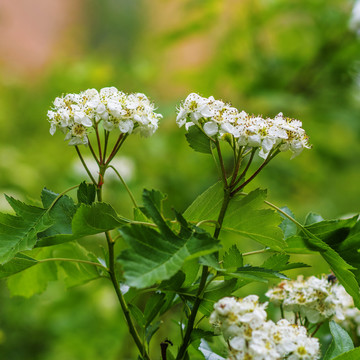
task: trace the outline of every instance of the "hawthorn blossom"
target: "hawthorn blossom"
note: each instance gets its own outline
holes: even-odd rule
[[[231,105],[213,97],[205,98],[195,93],[191,93],[179,107],[176,121],[179,127],[185,126],[186,130],[195,125],[200,127],[206,135],[213,138],[224,139],[229,135],[233,137],[240,146],[245,146],[259,149],[259,156],[266,159],[270,152],[275,148],[281,151],[285,151],[289,150],[293,153],[293,157],[297,156],[305,148],[311,148],[305,131],[302,127],[302,123],[298,120],[289,118],[280,113],[274,119],[258,116],[250,115],[244,111],[239,111]]]
[[[116,129],[125,134],[130,134],[134,131],[138,131],[142,136],[150,136],[158,129],[158,122],[162,115],[155,112],[155,107],[143,93],[127,94],[113,87],[107,87],[100,90],[99,92],[95,89],[90,89],[83,91],[78,94],[67,94],[54,100],[52,109],[47,112],[48,119],[50,123],[50,134],[52,135],[58,130],[66,134],[65,140],[69,140],[69,145],[88,144],[88,137],[92,130],[101,123],[102,127],[107,131],[112,131]]]

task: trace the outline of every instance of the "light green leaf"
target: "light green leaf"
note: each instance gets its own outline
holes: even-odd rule
[[[243,265],[243,260],[242,255],[236,246],[237,245],[233,245],[229,250],[229,251],[224,253],[223,260],[223,265],[224,269],[236,268],[244,266]]]
[[[250,238],[266,246],[279,251],[283,251],[286,246],[286,242],[284,241],[282,230],[278,227],[282,221],[282,217],[272,210],[268,209],[263,209],[267,191],[258,189],[253,191],[246,196],[236,196],[230,201],[223,223],[223,229],[237,233],[247,238]],[[187,221],[196,222],[204,220],[217,220],[223,200],[223,186],[220,181],[208,189],[195,200],[183,214]]]
[[[288,279],[288,277],[281,273],[268,269],[260,267],[255,267],[247,265],[246,266],[240,267],[235,271],[233,271],[226,274],[231,275],[237,278],[247,279],[250,278],[257,278],[264,279],[273,278]]]
[[[341,354],[332,359],[334,360],[359,360],[360,358],[360,347],[358,347],[356,348],[351,350]]]
[[[155,293],[148,299],[144,310],[144,317],[146,321],[145,327],[146,326],[147,327],[154,319],[160,312],[161,308],[162,308],[166,301],[165,298],[165,294],[161,293]]]
[[[349,335],[343,328],[333,321],[330,321],[329,325],[330,329],[333,339],[325,355],[324,356],[323,360],[330,360],[341,354],[354,349],[353,343]]]
[[[283,217],[283,220],[281,224],[279,225],[282,230],[284,234],[285,239],[286,239],[297,234],[298,229],[295,223],[288,218],[281,214],[279,215]],[[289,208],[285,206],[280,209],[293,218],[295,217]]]
[[[34,295],[45,291],[50,281],[54,281],[58,279],[57,266],[54,262],[46,262],[44,263],[38,264],[9,277],[7,281],[7,285],[12,296],[20,296],[28,298]],[[52,257],[52,248],[42,248],[40,249],[36,249],[31,252],[32,256],[38,260]]]
[[[31,250],[34,246],[36,242],[38,233],[42,232],[49,228],[53,223],[49,215],[45,209],[25,204],[11,197],[6,196],[7,201],[14,210],[16,214],[16,216],[5,214],[0,214],[0,264],[3,264],[9,261],[14,257],[16,253],[26,250]]]
[[[143,225],[132,225],[120,228],[120,232],[129,247],[120,254],[119,260],[123,266],[125,279],[130,286],[141,288],[150,286],[157,282],[168,279],[178,272],[181,268],[186,260],[194,258],[211,253],[219,249],[219,242],[201,229],[194,227],[190,227],[180,215],[176,214],[181,227],[180,233],[176,234],[170,229],[158,209],[154,200],[154,193],[144,189],[143,197],[144,205],[148,213],[159,228],[160,232]]]
[[[211,142],[207,135],[202,131],[201,130],[198,126],[195,125],[190,127],[188,131],[185,135],[188,142],[191,148],[198,152],[209,154],[211,154]]]
[[[305,219],[305,223],[304,225],[306,226],[323,221],[324,220],[322,216],[318,214],[311,212],[309,213],[308,213]]]

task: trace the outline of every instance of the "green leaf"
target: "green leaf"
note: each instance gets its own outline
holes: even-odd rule
[[[219,242],[201,229],[194,226],[190,227],[178,213],[177,218],[181,226],[180,232],[176,234],[171,230],[157,208],[154,193],[144,189],[143,200],[146,210],[158,227],[160,232],[144,225],[133,225],[122,227],[119,231],[130,248],[121,253],[118,259],[123,265],[125,279],[130,286],[141,288],[150,286],[157,282],[168,279],[177,273],[181,268],[186,260],[194,258],[211,253],[219,249]]]
[[[0,278],[3,278],[8,277],[24,270],[37,264],[38,263],[36,259],[30,257],[20,253],[19,253],[15,255],[15,257],[8,262],[2,265],[0,265]]]
[[[87,205],[91,205],[95,200],[96,193],[96,189],[94,184],[87,184],[84,180],[80,185],[77,192],[77,198],[79,203],[83,203]]]
[[[16,253],[26,250],[31,250],[35,245],[37,238],[37,234],[42,232],[49,228],[53,223],[49,215],[45,209],[25,204],[11,197],[6,196],[7,201],[14,210],[16,214],[16,216],[5,214],[0,214],[0,264],[3,264],[9,261],[14,257]]]
[[[195,125],[190,127],[188,131],[185,135],[188,143],[189,143],[190,147],[194,149],[196,151],[202,153],[211,154],[211,141],[209,138],[198,126]]]
[[[129,309],[132,316],[140,327],[144,327],[145,325],[145,321],[144,316],[142,312],[135,304],[131,303],[129,304],[128,305]]]
[[[278,271],[282,271],[300,268],[307,267],[309,267],[309,265],[302,263],[289,263],[290,256],[286,254],[274,254],[274,255],[268,258],[262,265],[262,267]]]
[[[268,209],[263,209],[267,191],[258,189],[245,196],[236,196],[230,201],[223,223],[223,229],[239,234],[247,238],[250,238],[264,245],[276,250],[281,251],[286,247],[286,243],[283,238],[283,234],[279,226],[282,221],[282,217],[272,210]],[[223,200],[223,186],[220,181],[208,189],[195,200],[183,214],[188,221],[197,222],[204,220],[217,220]]]
[[[238,278],[245,278],[243,279],[252,278],[257,278],[264,279],[273,278],[288,279],[288,277],[281,273],[268,269],[260,267],[255,267],[247,265],[238,268],[235,272],[227,273],[228,274]]]
[[[40,239],[37,246],[50,246],[74,240],[86,236],[93,235],[114,229],[126,223],[118,216],[113,208],[109,204],[96,202],[90,205],[81,204],[72,219],[71,225],[72,227],[72,234],[61,234],[45,237]]]
[[[330,329],[333,339],[328,349],[324,356],[323,360],[330,360],[337,357],[337,356],[353,349],[354,349],[353,343],[349,335],[343,328],[333,321],[330,321],[329,325]]]
[[[41,192],[41,197],[44,208],[47,209],[52,206],[50,210],[48,210],[49,215],[53,221],[53,224],[50,228],[39,234],[40,238],[52,236],[59,234],[72,234],[71,222],[72,224],[72,219],[76,211],[76,207],[72,199],[67,196],[63,196],[58,199],[54,205],[52,204],[59,195],[45,188]]]
[[[295,223],[288,218],[284,216],[284,215],[280,213],[280,216],[282,216],[284,220],[283,220],[281,224],[279,225],[282,230],[284,234],[285,239],[286,239],[297,234],[298,229]],[[295,217],[289,208],[285,206],[280,209],[293,218]]]
[[[40,263],[25,270],[17,273],[11,276],[7,279],[7,283],[11,296],[20,296],[28,298],[34,295],[45,291],[50,281],[54,281],[58,279],[57,266],[54,262],[46,262],[44,263]],[[43,259],[52,257],[52,248],[42,248],[40,249],[36,249],[31,252],[33,257],[38,261]]]
[[[37,248],[31,251],[31,257],[21,254],[17,254],[15,258],[3,266],[6,267],[12,264],[14,260],[22,259],[21,265],[23,268],[13,269],[18,271],[9,277],[7,282],[11,294],[26,297],[30,297],[46,290],[49,281],[62,280],[68,288],[69,287],[82,284],[100,277],[99,267],[93,265],[69,261],[70,259],[91,261],[95,263],[99,263],[95,256],[80,245],[76,243],[67,243],[52,247],[42,248]],[[68,261],[53,260],[54,258],[67,259]]]
[[[243,260],[242,255],[236,246],[237,245],[233,245],[229,250],[229,251],[224,253],[223,260],[223,265],[224,269],[236,268],[244,266],[243,265]]]
[[[162,308],[166,301],[165,298],[165,294],[161,293],[155,293],[148,299],[144,310],[144,317],[146,321],[146,327],[149,325],[160,312],[161,308]]]
[[[360,358],[360,347],[358,347],[356,348],[351,350],[341,354],[332,359],[334,360],[359,360]]]
[[[324,220],[321,215],[311,212],[309,213],[308,213],[305,219],[305,223],[304,225],[306,226],[323,221]]]

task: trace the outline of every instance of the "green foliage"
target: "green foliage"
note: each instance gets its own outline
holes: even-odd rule
[[[80,184],[77,194],[77,198],[79,203],[83,203],[87,205],[91,205],[95,200],[96,194],[96,189],[94,184],[87,184],[85,181]]]
[[[266,198],[266,191],[258,189],[245,196],[237,196],[230,200],[229,206],[223,222],[223,229],[229,231],[242,235],[243,237],[252,239],[275,250],[281,250],[287,245],[283,239],[283,234],[279,226],[281,222],[281,217],[276,213],[269,209],[264,209],[264,201]],[[223,192],[222,183],[219,182],[212,186],[199,196],[195,200],[184,212],[184,217],[189,221],[198,222],[202,220],[211,220],[216,221],[220,210],[223,198]]]
[[[337,357],[339,355],[347,352],[355,348],[350,337],[346,331],[340,326],[333,321],[330,321],[329,325],[331,334],[333,339],[322,360],[330,360]]]
[[[208,137],[199,127],[195,125],[196,126],[191,126],[188,131],[185,135],[187,141],[191,148],[198,152],[207,154],[211,154],[212,143]]]
[[[50,227],[53,222],[49,214],[45,209],[25,204],[11,197],[6,197],[7,200],[16,213],[16,216],[5,214],[0,214],[0,264],[3,264],[11,260],[18,252],[32,249],[36,243],[37,235]]]
[[[177,234],[173,232],[164,219],[159,209],[159,193],[151,191],[144,190],[143,197],[144,206],[146,210],[146,214],[153,219],[154,223],[158,226],[159,232],[145,225],[138,225],[134,224],[120,228],[120,233],[130,248],[122,252],[118,259],[123,266],[125,279],[129,285],[139,288],[149,287],[159,281],[168,279],[178,272],[182,267],[185,261],[194,258],[219,250],[219,243],[208,234],[199,228],[190,225],[177,213],[177,219],[180,223],[181,228]]]
[[[358,347],[356,348],[346,352],[339,355],[332,359],[335,360],[358,360],[360,355],[360,347]]]

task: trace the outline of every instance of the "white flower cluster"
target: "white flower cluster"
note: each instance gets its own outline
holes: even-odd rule
[[[265,159],[273,148],[278,147],[280,151],[292,150],[294,157],[300,153],[305,148],[311,148],[308,138],[299,120],[292,119],[285,117],[280,112],[274,119],[250,115],[244,111],[239,112],[236,108],[212,97],[205,98],[195,93],[191,93],[181,105],[179,109],[176,121],[179,127],[185,125],[186,130],[195,124],[202,128],[208,136],[222,138],[226,135],[229,134],[237,140],[239,145],[259,148],[259,156]]]
[[[310,323],[318,323],[335,315],[339,318],[343,318],[341,309],[343,298],[342,296],[339,297],[338,285],[330,282],[325,275],[320,279],[314,276],[304,279],[301,275],[295,280],[290,281],[285,280],[267,292],[266,295],[271,301],[282,305],[284,310],[299,313],[302,317],[307,318]]]
[[[353,334],[360,338],[360,310],[354,306],[353,298],[347,293],[342,285],[335,285],[334,291],[336,292],[337,296],[341,301],[340,312],[334,316],[334,320],[337,322],[351,334]]]
[[[267,304],[260,304],[256,295],[251,295],[241,299],[237,299],[233,297],[226,297],[217,302],[214,306],[214,312],[211,314],[210,321],[216,328],[220,330],[227,341],[230,349],[229,360],[243,360],[247,359],[258,360],[279,360],[283,359],[296,360],[310,360],[319,358],[319,344],[318,339],[307,336],[306,328],[301,326],[290,324],[287,320],[283,319],[276,323],[266,319],[267,315],[265,311]]]
[[[88,133],[101,122],[104,129],[108,131],[119,129],[121,133],[125,133],[129,134],[135,129],[145,136],[151,135],[158,129],[158,121],[163,116],[154,112],[154,106],[143,93],[126,94],[113,87],[108,87],[100,90],[100,93],[95,89],[89,89],[78,94],[68,94],[62,97],[57,97],[54,101],[52,110],[49,110],[47,115],[50,122],[50,132],[52,136],[57,128],[66,134],[65,140],[69,140],[69,145],[88,144]]]

